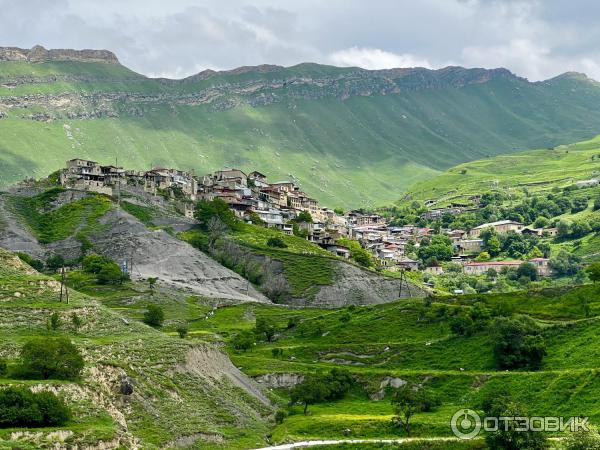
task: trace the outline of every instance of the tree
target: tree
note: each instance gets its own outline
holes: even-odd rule
[[[563,219],[558,222],[556,226],[557,230],[557,236],[561,238],[565,238],[569,236],[571,227],[571,223],[568,221]]]
[[[498,368],[503,369],[521,369],[538,370],[541,366],[542,360],[546,353],[546,346],[543,337],[541,336],[539,328],[531,318],[525,316],[515,319],[504,317],[500,317],[495,320],[491,329],[491,342],[493,342],[493,353]]]
[[[495,256],[497,256],[502,250],[500,241],[498,237],[499,236],[494,235],[488,240],[486,245],[485,246],[490,255]]]
[[[444,235],[434,235],[425,246],[423,241],[418,251],[418,256],[422,261],[426,261],[431,258],[434,258],[438,261],[445,261],[450,260],[454,253],[452,242],[448,236]]]
[[[83,322],[79,315],[74,312],[71,316],[71,320],[73,327],[74,328],[77,333],[83,324]]]
[[[35,259],[29,255],[25,253],[21,252],[17,252],[16,254],[22,261],[26,263],[34,269],[39,272],[43,271],[44,267],[44,263],[40,260],[39,259]]]
[[[60,316],[56,311],[52,313],[52,314],[48,320],[48,327],[50,330],[55,331],[60,327],[61,319],[60,321]]]
[[[529,262],[524,262],[518,267],[517,272],[517,277],[520,278],[524,277],[531,281],[534,281],[538,279],[538,273],[537,269],[535,265]]]
[[[311,375],[307,375],[304,380],[293,388],[290,393],[291,404],[300,403],[304,405],[303,414],[307,414],[309,405],[322,402],[329,395],[329,391],[325,382],[317,376]]]
[[[549,222],[549,221],[546,217],[542,216],[538,216],[535,221],[533,225],[536,228],[544,228],[548,226]]]
[[[255,327],[255,335],[265,338],[267,342],[271,342],[277,331],[275,324],[271,321],[265,317],[257,317]]]
[[[594,284],[598,281],[600,281],[600,263],[593,263],[586,268],[585,271],[590,279]]]
[[[54,271],[55,271],[65,266],[65,258],[61,255],[53,255],[46,260],[46,266],[49,270]]]
[[[581,430],[575,432],[567,433],[568,435],[564,441],[564,450],[600,450],[600,436],[596,427],[590,426],[589,431]]]
[[[147,279],[149,286],[149,288],[152,296],[154,293],[154,289],[158,279],[157,277],[150,277]]]
[[[236,334],[232,339],[231,343],[234,349],[240,351],[246,351],[252,348],[255,342],[255,337],[254,333],[248,330],[244,330]]]
[[[20,375],[25,378],[38,379],[57,379],[74,380],[78,378],[84,366],[84,361],[78,349],[65,337],[58,338],[36,338],[25,343],[21,350],[21,366],[19,370]]]
[[[549,267],[551,268],[554,275],[559,277],[564,276],[575,276],[581,269],[581,259],[577,256],[563,249],[562,248],[555,257],[550,259],[549,263]]]
[[[146,311],[144,314],[143,322],[153,327],[161,327],[164,321],[164,312],[162,308],[158,305],[154,304],[149,304]]]
[[[83,270],[89,273],[98,274],[103,268],[110,261],[104,257],[94,253],[93,253],[83,258],[82,262]]]
[[[490,254],[488,252],[484,251],[483,250],[475,259],[475,260],[480,262],[483,261],[489,261],[491,258]]]
[[[509,395],[502,393],[492,392],[484,401],[484,411],[487,417],[505,418],[505,422],[502,422],[497,431],[489,432],[486,436],[486,444],[492,450],[542,450],[548,448],[546,435],[542,432],[530,430],[524,431],[520,429],[522,424],[518,418],[530,416],[520,404],[511,399]]]
[[[176,330],[178,334],[181,339],[185,339],[187,337],[188,331],[188,327],[187,323],[183,323],[178,325]]]
[[[439,401],[422,386],[417,386],[406,383],[395,391],[391,400],[395,415],[392,419],[393,424],[403,428],[408,436],[410,436],[410,420],[415,413],[433,410],[435,406],[439,405]]]
[[[232,229],[236,228],[237,224],[237,220],[234,213],[226,202],[219,198],[217,198],[211,201],[203,200],[198,202],[193,216],[199,221],[201,226],[206,230],[208,230],[208,225],[212,218],[218,218],[227,228]]]
[[[313,219],[309,211],[301,211],[294,220],[297,223],[313,223]]]
[[[122,272],[118,264],[110,262],[105,264],[97,274],[97,280],[99,284],[120,284],[126,278]]]

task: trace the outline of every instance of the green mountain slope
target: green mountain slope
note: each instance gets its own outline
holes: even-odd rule
[[[470,204],[469,197],[495,189],[518,196],[525,190],[531,193],[538,191],[548,191],[554,187],[562,188],[570,185],[577,181],[587,180],[593,177],[597,177],[600,172],[600,135],[590,140],[561,146],[551,149],[542,149],[478,160],[456,166],[430,179],[416,183],[408,189],[403,201],[414,201],[435,200],[440,207],[454,202]]]
[[[410,185],[460,163],[492,155],[536,147],[545,147],[589,138],[598,132],[600,86],[579,74],[567,74],[545,82],[531,83],[503,69],[488,70],[451,67],[434,71],[423,69],[400,69],[377,71],[304,64],[288,68],[273,66],[246,67],[226,72],[206,71],[183,80],[147,79],[114,62],[87,62],[83,59],[75,61],[0,61],[0,187],[28,176],[41,176],[64,165],[64,160],[80,155],[111,164],[117,156],[121,165],[143,169],[155,164],[195,169],[199,174],[224,166],[239,166],[248,170],[258,168],[275,180],[293,175],[301,185],[330,206],[365,206],[393,201]]]

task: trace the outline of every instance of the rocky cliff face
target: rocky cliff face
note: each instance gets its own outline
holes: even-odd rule
[[[0,47],[0,61],[25,61],[35,63],[55,61],[66,61],[89,62],[99,63],[120,64],[115,54],[107,50],[96,50],[86,49],[82,50],[64,49],[52,49],[48,50],[41,46],[37,45],[30,49],[25,49],[14,47]]]

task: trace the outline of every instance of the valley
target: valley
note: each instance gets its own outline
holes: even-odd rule
[[[371,70],[306,63],[288,67],[266,64],[223,71],[206,70],[184,79],[149,78],[127,69],[110,51],[0,47],[0,449],[108,450],[321,448],[325,449],[572,450],[600,448],[598,393],[600,244],[600,84],[584,75],[571,72],[533,83],[504,69],[418,68]],[[514,431],[517,417],[589,419],[590,430]],[[467,409],[480,417],[509,417],[510,429],[482,431],[465,440],[452,427]]]

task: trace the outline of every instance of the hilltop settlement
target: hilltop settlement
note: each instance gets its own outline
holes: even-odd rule
[[[227,168],[199,177],[193,171],[156,167],[148,171],[127,170],[113,165],[102,165],[94,161],[77,158],[67,161],[65,168],[59,171],[58,179],[63,188],[94,192],[111,196],[129,193],[154,197],[159,196],[173,203],[181,214],[192,220],[197,202],[219,199],[225,202],[240,220],[250,222],[257,220],[264,226],[277,229],[288,235],[298,234],[340,257],[352,258],[352,242],[357,243],[370,254],[377,267],[390,271],[423,269],[437,275],[444,271],[440,264],[428,264],[424,266],[408,256],[421,246],[430,242],[435,230],[431,228],[409,224],[394,226],[383,216],[359,210],[345,212],[324,207],[292,181],[269,182],[267,176],[257,171],[247,174],[238,168]],[[462,267],[462,272],[468,275],[482,275],[492,270],[499,273],[522,265],[524,260],[484,261],[475,258],[484,250],[484,239],[480,236],[485,230],[500,234],[512,233],[545,235],[555,233],[556,229],[545,230],[528,228],[521,223],[510,219],[478,225],[467,231],[456,229],[438,230],[451,245],[452,253],[449,259]],[[527,258],[540,277],[550,275],[549,259],[544,257]]]

